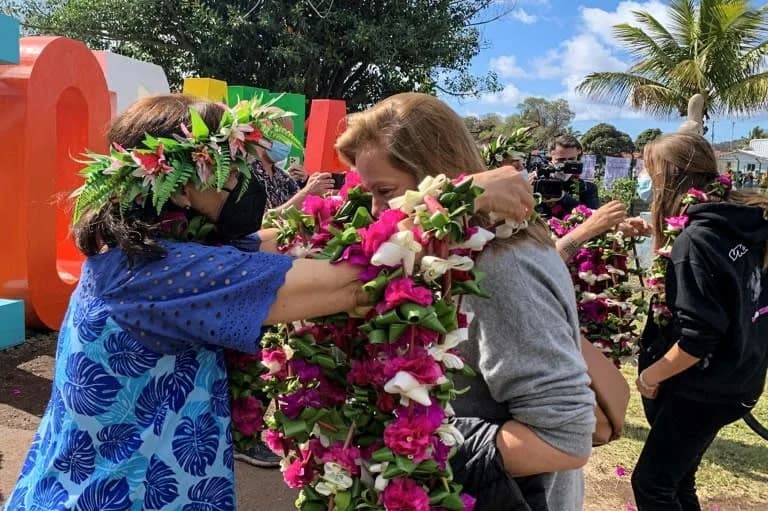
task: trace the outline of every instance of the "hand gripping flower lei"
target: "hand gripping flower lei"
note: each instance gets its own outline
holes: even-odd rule
[[[262,387],[276,403],[275,415],[265,420],[264,440],[273,451],[283,457],[282,472],[288,486],[301,489],[296,508],[307,511],[365,509],[394,511],[471,510],[475,501],[454,482],[448,461],[453,448],[464,439],[449,422],[451,400],[457,395],[450,374],[459,371],[470,373],[455,348],[468,337],[468,318],[459,312],[456,298],[464,294],[483,295],[472,259],[495,235],[468,223],[480,190],[468,179],[427,178],[417,190],[390,202],[391,208],[375,220],[370,215],[371,196],[357,186],[357,174],[349,173],[340,197],[308,197],[301,211],[293,209],[270,215],[266,224],[279,230],[279,242],[284,252],[357,265],[373,306],[360,318],[343,314],[284,326],[276,333],[265,335],[262,344]],[[235,390],[235,397],[248,400],[249,390]],[[413,228],[400,230],[405,220]],[[238,380],[253,378],[235,375]]]
[[[646,283],[657,297],[653,306],[654,320],[659,326],[668,325],[672,318],[672,314],[666,302],[665,285],[665,278],[666,270],[674,242],[678,236],[689,223],[687,212],[688,208],[693,205],[710,201],[714,198],[720,200],[724,199],[732,188],[732,182],[730,177],[726,175],[719,175],[709,186],[707,192],[694,188],[689,189],[682,201],[683,207],[679,216],[673,216],[665,219],[665,227],[663,233],[665,237],[663,246],[655,251],[655,255],[651,265]]]
[[[628,266],[629,252],[638,239],[625,237],[620,231],[607,233],[586,243],[567,263],[575,288],[582,334],[617,365],[635,353],[639,334],[636,319],[645,306],[644,300],[636,293],[638,287],[631,284],[629,278],[633,272]],[[563,237],[576,228],[592,215],[594,211],[581,204],[562,219],[553,218],[548,221],[555,236]]]
[[[302,146],[292,133],[277,121],[292,114],[274,106],[279,96],[264,105],[260,98],[241,102],[231,108],[221,105],[224,110],[219,126],[214,130],[206,125],[198,111],[190,107],[191,126],[180,125],[183,136],[168,138],[146,135],[141,145],[136,148],[124,148],[114,143],[108,156],[87,152],[88,160],[82,161],[86,166],[81,172],[86,182],[71,195],[77,198],[74,216],[75,223],[85,211],[99,209],[109,202],[119,202],[121,214],[134,205],[143,206],[149,196],[158,214],[173,194],[191,180],[199,189],[214,188],[221,191],[233,171],[239,172],[243,183],[241,189],[246,190],[251,177],[250,165],[256,157],[256,146],[270,147],[272,141],[292,144],[296,147]]]

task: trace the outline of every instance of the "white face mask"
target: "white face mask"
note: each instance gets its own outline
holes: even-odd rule
[[[527,169],[523,168],[523,169],[519,171],[525,181],[528,182],[529,178],[529,174]]]

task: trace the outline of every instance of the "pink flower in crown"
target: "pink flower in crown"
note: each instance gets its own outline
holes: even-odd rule
[[[396,478],[391,480],[385,489],[382,494],[382,502],[387,511],[430,511],[429,497],[427,493],[423,488],[410,478]]]
[[[248,396],[250,397],[233,400],[232,405],[232,420],[234,425],[239,432],[248,437],[252,436],[263,428],[263,415],[264,411],[262,403],[252,396]]]
[[[336,442],[330,445],[323,455],[319,457],[321,463],[333,462],[338,464],[342,467],[354,477],[360,476],[360,466],[358,463],[361,459],[361,454],[360,449],[354,446],[350,446],[345,448],[341,442]]]
[[[384,442],[395,454],[407,457],[415,463],[419,463],[429,458],[436,429],[426,416],[412,416],[406,415],[397,418],[389,423],[385,428],[383,435]]]
[[[399,230],[398,223],[406,217],[406,214],[397,209],[390,209],[383,212],[375,222],[366,228],[362,228],[357,231],[361,237],[363,252],[369,261],[383,243],[389,240],[389,238]]]
[[[262,434],[262,439],[269,449],[277,455],[282,457],[285,456],[284,447],[283,442],[285,437],[281,431],[270,429],[266,429]]]
[[[670,217],[666,218],[666,229],[671,233],[677,233],[682,231],[687,225],[689,221],[689,217],[686,215],[680,215],[682,216]]]
[[[434,384],[445,375],[440,366],[433,357],[429,356],[424,348],[417,348],[409,352],[405,355],[394,358],[385,363],[384,372],[388,380],[395,376],[400,371],[411,374],[419,383],[427,385]]]
[[[695,188],[691,188],[685,193],[689,196],[693,198],[699,202],[707,202],[708,198],[707,194],[703,191]]]
[[[201,183],[207,184],[213,173],[213,169],[214,161],[211,155],[210,155],[208,147],[202,146],[191,153],[192,159],[195,163],[198,177]]]
[[[289,487],[295,489],[299,489],[311,483],[315,478],[317,474],[311,466],[312,454],[309,449],[300,451],[300,457],[293,462],[284,470],[283,475],[284,480]]]
[[[353,169],[345,173],[345,180],[343,185],[339,193],[340,197],[345,201],[347,200],[349,191],[354,188],[361,185],[362,183],[359,173]]]
[[[131,155],[133,160],[139,167],[133,172],[133,176],[144,177],[150,180],[154,180],[157,175],[161,173],[167,174],[174,170],[167,163],[164,152],[164,148],[162,144],[158,144],[154,152],[134,151]]]
[[[275,374],[281,371],[287,360],[287,357],[282,348],[266,348],[261,351],[262,364],[268,369],[268,374]]]
[[[389,282],[385,290],[384,301],[377,304],[376,309],[377,313],[382,313],[392,309],[404,303],[409,302],[424,306],[431,305],[433,297],[431,291],[425,287],[417,286],[411,278],[406,277],[402,277]]]
[[[615,472],[616,476],[620,478],[625,477],[629,474],[625,467],[624,467],[620,465],[615,468]]]

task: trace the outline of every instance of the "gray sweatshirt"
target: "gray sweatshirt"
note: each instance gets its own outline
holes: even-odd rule
[[[526,425],[545,442],[562,451],[575,456],[589,456],[595,422],[594,407],[595,401],[585,363],[580,351],[580,334],[574,289],[567,268],[554,248],[544,246],[532,240],[525,240],[512,245],[499,245],[486,250],[478,260],[478,269],[486,274],[482,284],[493,298],[465,297],[461,308],[476,315],[469,326],[469,340],[458,347],[468,363],[478,374],[475,378],[456,377],[456,386],[460,389],[469,385],[471,389],[452,404],[458,416],[482,418],[492,420],[514,420]],[[558,511],[580,511],[583,506],[583,476],[581,470],[552,474],[547,479],[549,508]]]

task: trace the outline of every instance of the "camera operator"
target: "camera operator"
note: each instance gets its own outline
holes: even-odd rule
[[[580,178],[583,166],[580,160],[582,153],[582,146],[576,138],[570,135],[560,135],[552,141],[549,148],[550,162],[529,162],[530,178],[535,191],[542,194],[543,202],[538,211],[546,217],[554,217],[562,218],[579,205],[583,205],[595,211],[584,223],[556,242],[558,252],[566,262],[573,257],[584,244],[612,229],[618,228],[630,236],[643,235],[649,228],[641,219],[626,219],[626,209],[622,202],[615,200],[600,207],[597,185]]]

